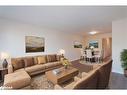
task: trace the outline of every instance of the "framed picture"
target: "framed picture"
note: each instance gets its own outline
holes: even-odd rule
[[[82,48],[82,43],[77,41],[75,41],[74,44],[74,48]]]
[[[45,41],[43,37],[27,36],[25,38],[25,43],[26,53],[39,52],[44,52],[45,48]]]
[[[96,41],[92,40],[94,41],[89,41],[89,47],[93,46],[94,48],[98,48],[98,41]]]

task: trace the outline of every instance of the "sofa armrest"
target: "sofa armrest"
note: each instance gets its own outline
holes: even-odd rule
[[[57,85],[59,84],[55,85],[54,89],[59,90],[65,89],[63,88],[59,85]]]
[[[13,68],[11,64],[8,64],[8,74],[13,73]]]
[[[103,64],[94,64],[93,67],[93,69],[95,69],[101,66]]]

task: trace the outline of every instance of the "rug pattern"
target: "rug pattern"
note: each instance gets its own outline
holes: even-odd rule
[[[54,84],[47,80],[46,76],[44,75],[46,74],[41,74],[37,75],[33,77],[32,76],[30,87],[30,89],[50,89],[48,90],[54,89]]]

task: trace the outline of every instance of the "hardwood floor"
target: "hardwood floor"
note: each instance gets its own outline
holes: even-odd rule
[[[124,75],[117,73],[112,72],[111,75],[109,83],[109,85],[108,89],[112,89],[110,90],[115,89],[127,89],[127,77],[124,76]],[[0,86],[2,86],[2,84],[4,83],[0,82]],[[74,63],[77,61],[73,62]],[[93,62],[93,64],[94,64],[94,63]]]
[[[123,74],[115,73],[114,72],[112,73],[111,74],[109,85],[109,89],[127,89],[127,76],[126,78]]]

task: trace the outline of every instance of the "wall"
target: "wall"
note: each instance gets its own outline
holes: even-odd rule
[[[85,46],[89,46],[89,41],[94,40],[98,41],[99,43],[99,48],[97,49],[102,49],[102,38],[105,38],[112,37],[112,33],[102,33],[104,34],[99,34],[87,36],[85,38]]]
[[[61,32],[53,30],[44,29],[44,28],[38,26],[25,24],[16,22],[3,19],[0,19],[0,52],[6,52],[10,54],[12,58],[13,57],[27,56],[36,55],[50,54],[54,54],[58,53],[59,49],[65,49],[66,54],[64,55],[71,60],[74,60],[79,58],[80,56],[80,49],[77,49],[73,48],[73,45],[74,41],[78,41],[82,42],[83,41],[83,37],[78,35],[66,32]],[[25,36],[33,36],[44,37],[45,39],[45,52],[37,53],[25,53]]]
[[[127,38],[127,18],[125,19],[120,20],[116,21],[113,21],[112,24],[112,39],[113,37],[112,42],[113,42],[112,47],[112,52],[113,56],[112,54],[113,60],[113,72],[122,73],[123,73],[123,69],[121,67],[120,57],[120,53],[122,50],[123,49],[127,49],[127,42],[126,44]]]

